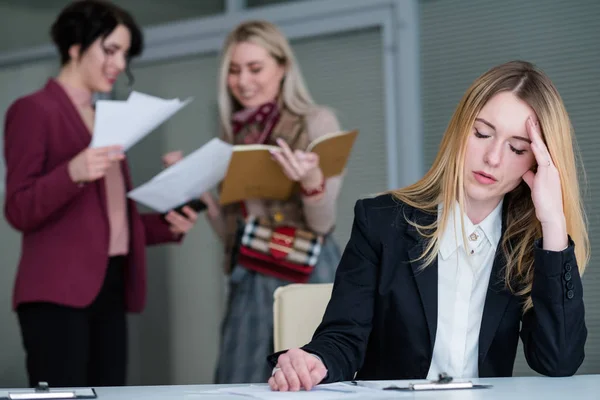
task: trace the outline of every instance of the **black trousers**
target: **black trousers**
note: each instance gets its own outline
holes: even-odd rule
[[[34,387],[40,382],[47,382],[52,387],[121,386],[126,385],[127,353],[127,329],[125,308],[124,257],[110,257],[107,273],[102,288],[93,303],[85,308],[75,308],[49,303],[29,303],[20,305],[17,309],[23,343],[26,354],[26,363],[30,387]]]

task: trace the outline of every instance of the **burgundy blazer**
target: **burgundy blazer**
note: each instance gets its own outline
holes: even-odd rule
[[[75,307],[85,307],[94,300],[102,286],[108,262],[109,226],[104,178],[80,186],[71,180],[68,171],[68,162],[91,143],[91,134],[67,94],[55,80],[51,78],[41,90],[16,100],[7,111],[5,123],[4,153],[6,164],[6,193],[4,209],[6,218],[11,226],[22,233],[22,249],[13,294],[13,308],[25,302],[48,302]],[[126,264],[126,311],[141,312],[145,305],[146,277],[145,245],[173,242],[182,239],[172,234],[160,214],[139,214],[133,201],[127,198],[130,239],[130,246]],[[132,185],[127,162],[123,161],[121,165],[127,191]]]

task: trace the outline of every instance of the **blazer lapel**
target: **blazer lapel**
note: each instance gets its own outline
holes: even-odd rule
[[[81,151],[91,144],[92,136],[89,130],[75,106],[61,85],[55,79],[49,79],[47,84],[46,89],[50,95],[60,106],[58,108],[72,128],[62,134],[69,134],[75,141],[75,146],[81,147],[77,151]],[[98,189],[98,194],[100,199],[100,203],[105,216],[108,218],[108,208],[106,198],[105,178],[101,178],[93,183]]]
[[[76,134],[77,139],[83,147],[87,147],[91,142],[92,136],[89,130],[75,106],[59,83],[52,79],[47,82],[46,88],[51,95],[60,106],[58,107],[60,111],[73,127],[73,130]]]
[[[412,238],[413,242],[408,244],[409,261],[411,265],[422,304],[428,327],[430,341],[431,351],[433,351],[437,326],[438,296],[438,271],[437,256],[432,264],[424,268],[422,267],[424,263],[422,260],[416,261],[423,253],[427,243],[414,226],[408,224],[407,233],[408,237]],[[415,209],[412,216],[408,219],[421,225],[428,225],[434,222],[437,216],[433,214],[429,214]]]
[[[499,241],[495,256],[485,301],[479,337],[479,366],[485,358],[507,306],[509,301],[512,297],[511,293],[505,288],[505,282],[502,275],[506,264],[506,259],[502,250],[501,244],[503,239],[506,223],[505,218],[506,214],[504,209],[503,212],[502,236]]]

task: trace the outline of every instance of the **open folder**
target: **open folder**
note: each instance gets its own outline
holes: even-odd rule
[[[226,176],[223,182],[220,203],[224,205],[253,198],[285,200],[291,196],[297,183],[287,178],[279,164],[272,157],[270,151],[282,151],[280,147],[271,145],[242,145],[235,146]],[[309,144],[306,151],[318,154],[319,158],[319,164],[325,178],[342,174],[348,162],[355,141],[358,134],[358,129],[349,131],[333,132],[320,137]]]
[[[215,138],[187,156],[182,160],[159,173],[149,181],[129,192],[128,197],[159,212],[164,213],[186,203],[217,186],[220,181],[224,179],[231,157],[233,146],[219,139]]]
[[[122,145],[126,151],[192,101],[192,97],[182,101],[178,99],[164,99],[133,91],[126,101],[106,100],[97,100],[96,105],[96,114],[93,135],[90,147],[94,148],[115,145]]]

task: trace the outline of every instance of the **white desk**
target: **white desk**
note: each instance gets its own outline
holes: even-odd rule
[[[474,383],[491,384],[493,388],[467,390],[416,392],[395,392],[395,398],[424,399],[478,400],[482,399],[489,400],[507,399],[512,400],[562,400],[566,399],[581,400],[600,400],[600,375],[579,375],[574,377],[562,378],[530,377],[479,379],[473,380]],[[224,387],[224,385],[182,385],[178,386],[104,387],[96,388],[99,400],[204,400],[249,399],[248,397],[208,394],[203,395],[202,392],[209,391]],[[401,387],[402,381],[392,381]],[[8,389],[0,389],[0,392],[4,392]],[[390,392],[386,392],[388,400]]]

